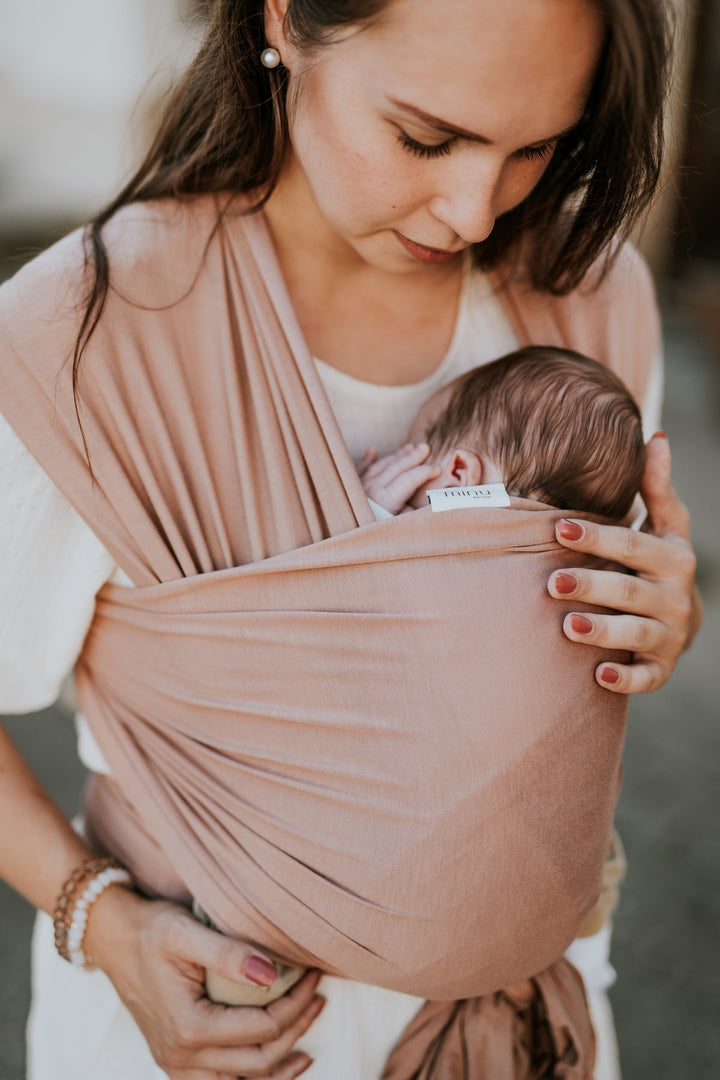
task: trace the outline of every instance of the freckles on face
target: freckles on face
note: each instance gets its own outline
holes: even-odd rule
[[[327,58],[303,74],[298,104],[291,121],[291,135],[294,152],[323,218],[338,234],[359,241],[395,225],[419,199],[411,178],[415,163],[404,160],[390,126],[378,118],[377,111],[358,86],[357,68],[340,64],[330,48]]]
[[[485,239],[496,217],[519,204],[538,182],[553,151],[553,140],[580,120],[605,32],[596,0],[502,0],[391,0],[376,23],[345,33],[310,59],[298,55],[290,66],[297,104],[289,113],[293,151],[314,205],[320,232],[326,228],[366,260],[394,269],[413,263],[392,235],[397,231],[419,245],[453,251]]]

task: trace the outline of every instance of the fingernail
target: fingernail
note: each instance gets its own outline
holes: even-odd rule
[[[581,540],[584,535],[584,528],[576,522],[566,519],[562,519],[556,523],[556,532],[564,539],[575,541]]]
[[[594,628],[592,621],[584,616],[575,614],[570,617],[571,626],[574,632],[581,634],[588,634],[592,632]]]
[[[654,431],[653,437],[660,437],[666,440],[668,440],[668,436],[663,430],[659,430],[655,432]]]
[[[577,587],[577,581],[572,575],[565,573],[557,573],[554,578],[554,587],[557,592],[563,595],[568,595],[574,593]]]
[[[614,669],[605,666],[600,673],[600,678],[605,682],[611,685],[618,683],[620,677],[618,672]]]
[[[251,956],[247,961],[244,968],[244,975],[251,981],[257,985],[265,987],[272,985],[275,981],[277,977],[277,972],[273,965],[266,960],[258,956]]]
[[[298,1072],[295,1075],[295,1077],[299,1077],[307,1071],[313,1063],[313,1059],[309,1058],[300,1068]]]

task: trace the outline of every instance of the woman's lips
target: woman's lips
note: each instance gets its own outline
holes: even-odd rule
[[[439,249],[428,247],[417,243],[411,240],[396,230],[393,231],[400,243],[411,256],[423,263],[432,264],[444,263],[454,257],[458,252]]]

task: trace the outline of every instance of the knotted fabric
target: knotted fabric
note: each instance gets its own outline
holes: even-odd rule
[[[80,411],[92,469],[88,467],[72,394],[70,354],[78,329],[87,277],[78,233],[57,245],[0,290],[1,408],[27,446],[134,582],[134,589],[105,585],[75,674],[81,707],[112,770],[112,779],[97,781],[87,809],[91,832],[130,866],[149,893],[196,899],[217,925],[285,959],[429,999],[388,1062],[388,1078],[559,1077],[587,1080],[592,1074],[593,1042],[580,978],[561,955],[597,899],[617,789],[626,704],[594,683],[597,651],[570,643],[560,630],[565,609],[546,594],[549,573],[579,561],[553,540],[557,509],[516,499],[511,510],[420,511],[375,523],[295,318],[262,214],[227,213],[218,227],[214,199],[129,207],[107,226],[112,288],[82,363]],[[621,370],[629,384],[654,346],[648,327],[644,348]],[[589,296],[556,301],[557,310],[595,310]],[[531,295],[511,285],[513,312],[532,310]],[[588,314],[601,356],[608,335]]]

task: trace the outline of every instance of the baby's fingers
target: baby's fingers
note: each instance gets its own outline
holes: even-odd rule
[[[432,488],[433,483],[441,474],[442,470],[430,465],[426,465],[416,467],[403,476],[402,479],[398,481],[398,485],[402,485],[402,490],[405,502],[409,502],[412,497],[419,491]]]
[[[370,479],[377,479],[385,483],[391,483],[409,470],[425,462],[430,452],[430,446],[424,444],[406,444],[397,451],[377,460],[366,468],[366,476]]]

